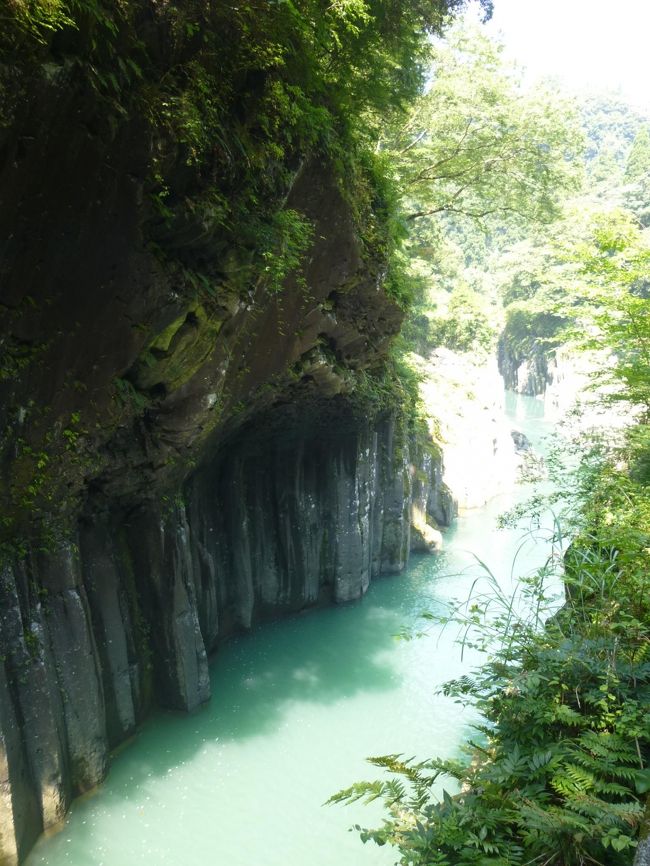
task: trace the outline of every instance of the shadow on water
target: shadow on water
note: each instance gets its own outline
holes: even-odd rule
[[[128,763],[131,775],[140,755],[144,760],[141,771],[165,773],[169,767],[187,760],[202,747],[206,739],[239,740],[266,735],[281,724],[285,707],[295,701],[328,704],[364,693],[392,690],[399,687],[399,673],[391,663],[391,649],[406,623],[436,604],[435,594],[425,596],[418,584],[430,585],[433,562],[428,556],[413,557],[409,576],[389,576],[374,584],[363,599],[345,605],[311,611],[254,629],[248,634],[231,639],[220,649],[211,662],[212,700],[192,715],[158,711],[147,720],[136,738],[137,748],[126,750],[118,756],[111,774],[116,774]],[[410,580],[414,591],[404,594],[403,580]]]
[[[400,689],[404,673],[396,659],[396,636],[406,625],[413,624],[423,609],[437,608],[437,579],[448,565],[446,557],[414,556],[406,574],[376,581],[364,599],[347,605],[313,611],[256,629],[223,645],[211,664],[212,701],[192,715],[158,712],[147,721],[132,744],[115,758],[107,783],[92,797],[76,803],[61,836],[71,835],[71,839],[56,838],[38,846],[27,863],[72,863],[76,866],[116,866],[117,860],[97,854],[96,815],[106,811],[132,811],[139,800],[146,800],[156,780],[173,779],[178,769],[196,771],[213,751],[229,745],[253,750],[252,740],[261,737],[258,760],[264,763],[265,738],[280,730],[295,706],[332,706]],[[392,747],[397,752],[403,744],[398,732],[391,736]],[[425,688],[433,692],[428,671],[423,672]],[[335,792],[334,781],[325,788],[326,795]],[[337,819],[344,827],[349,824],[346,814]],[[345,776],[341,784],[353,781]],[[74,846],[66,853],[67,842]]]
[[[381,651],[387,649],[400,626],[400,616],[387,608],[367,605],[365,599],[350,606],[307,613],[291,619],[265,625],[249,634],[233,639],[221,648],[211,664],[211,678],[214,698],[206,708],[193,717],[197,725],[218,733],[220,738],[241,739],[263,735],[281,721],[284,705],[295,700],[328,703],[364,692],[390,689],[396,686],[390,664],[379,658]],[[163,722],[172,728],[183,723],[183,718],[174,715]],[[159,716],[151,725],[158,727],[161,720]]]
[[[328,705],[363,693],[385,691],[398,688],[400,676],[390,659],[397,635],[426,608],[435,608],[438,603],[432,590],[425,594],[423,588],[432,584],[432,571],[438,571],[445,561],[442,557],[435,564],[429,556],[413,557],[408,576],[388,576],[374,584],[363,599],[345,605],[305,612],[295,617],[264,625],[247,634],[230,640],[218,651],[211,663],[212,700],[190,717],[180,713],[157,712],[145,723],[139,736],[138,753],[154,751],[158,759],[166,754],[163,746],[167,740],[171,749],[169,761],[162,760],[159,766],[147,766],[148,771],[166,772],[169,765],[181,762],[201,748],[206,739],[241,740],[266,735],[281,724],[285,708],[295,701]],[[126,752],[118,761],[133,763],[133,758]],[[404,593],[404,580],[411,581],[412,591]]]
[[[364,847],[344,829],[354,822],[380,824],[381,816],[319,808],[336,789],[373,774],[363,763],[364,755],[403,751],[423,758],[434,755],[450,757],[471,734],[471,717],[460,715],[452,701],[433,692],[443,681],[458,675],[462,668],[452,629],[406,645],[395,642],[395,634],[415,625],[422,611],[440,612],[451,598],[466,598],[477,571],[472,551],[479,551],[498,574],[510,569],[518,538],[494,533],[494,516],[510,503],[495,502],[479,513],[461,518],[446,539],[447,551],[438,557],[413,556],[404,575],[376,580],[364,600],[344,606],[322,609],[264,626],[223,646],[211,663],[212,701],[192,716],[158,712],[146,722],[133,744],[115,757],[107,783],[92,797],[76,803],[62,833],[38,845],[27,864],[56,866],[117,866],[224,863],[230,866],[350,866],[390,864],[394,859],[387,850]],[[535,417],[537,405],[519,399],[517,414],[532,421],[535,435],[544,431],[543,419]]]

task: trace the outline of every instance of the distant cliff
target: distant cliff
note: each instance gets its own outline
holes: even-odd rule
[[[513,302],[506,309],[506,321],[505,326],[499,338],[497,352],[499,369],[507,389],[529,396],[543,395],[548,386],[561,380],[563,376],[560,359],[564,353],[557,351],[561,344],[560,332],[566,320],[555,314],[540,312],[531,312],[526,306],[526,302]]]

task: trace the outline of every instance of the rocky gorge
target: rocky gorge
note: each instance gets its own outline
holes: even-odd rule
[[[424,57],[445,16],[463,6],[462,0],[380,0],[367,4],[247,0],[234,6],[203,0],[123,0],[0,0],[0,216],[0,866],[22,864],[40,834],[60,826],[74,798],[94,790],[106,776],[113,752],[129,741],[156,707],[190,713],[211,699],[209,661],[233,637],[264,623],[314,608],[359,600],[378,576],[404,572],[411,552],[434,553],[455,516],[513,488],[517,472],[516,444],[528,448],[526,436],[512,431],[503,411],[502,378],[514,391],[537,396],[561,380],[548,356],[502,340],[498,370],[483,355],[435,349],[416,360],[421,382],[394,348],[412,291],[401,253],[406,232],[396,185],[375,141],[426,82]],[[432,414],[424,418],[419,400],[423,394]]]
[[[435,528],[453,520],[455,503],[442,481],[441,457],[383,397],[381,365],[404,315],[386,280],[385,205],[368,169],[301,141],[269,147],[286,130],[269,122],[266,85],[274,78],[251,63],[229,94],[230,145],[213,130],[208,155],[199,159],[157,119],[142,118],[136,95],[159,77],[179,83],[188,68],[197,78],[184,85],[202,112],[200,76],[213,74],[190,20],[179,32],[175,9],[133,2],[128,16],[111,18],[91,4],[74,25],[54,20],[49,31],[24,21],[6,33],[0,81],[6,112],[0,135],[0,350],[0,455],[2,522],[0,581],[0,864],[12,866],[22,860],[39,834],[61,821],[73,797],[90,790],[105,777],[111,750],[130,737],[153,704],[190,711],[209,699],[208,657],[227,636],[261,621],[324,603],[357,599],[376,575],[402,571],[412,548],[431,550],[438,543]],[[236,15],[220,38],[231,39],[228,58],[248,50]],[[241,203],[238,219],[220,212]],[[235,160],[230,149],[235,139],[243,150]]]
[[[376,429],[369,425],[339,429],[330,437],[283,434],[263,444],[253,436],[188,480],[182,501],[81,521],[75,534],[54,552],[34,552],[14,565],[4,564],[2,575],[2,629],[3,857],[8,864],[27,851],[40,831],[61,821],[72,797],[97,785],[106,773],[110,750],[132,735],[154,700],[160,705],[189,711],[209,699],[208,656],[224,637],[261,620],[293,612],[327,601],[347,601],[361,596],[374,576],[403,570],[411,547],[410,516],[415,501],[440,522],[450,519],[453,506],[440,478],[440,464],[424,456],[414,480],[409,448],[397,444],[394,422],[387,420]]]

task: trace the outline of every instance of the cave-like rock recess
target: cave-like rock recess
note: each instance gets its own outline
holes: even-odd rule
[[[442,526],[453,518],[453,503],[442,482],[440,458],[410,435],[405,419],[368,395],[403,313],[384,288],[385,260],[373,223],[382,204],[358,193],[363,181],[342,170],[320,147],[284,154],[276,201],[259,203],[263,211],[297,214],[312,230],[300,267],[272,285],[243,224],[235,234],[196,205],[208,183],[150,122],[98,95],[72,45],[53,42],[28,56],[21,74],[0,62],[0,94],[13,94],[0,131],[0,644],[0,865],[9,866],[24,857],[39,833],[61,821],[72,798],[102,781],[112,749],[132,735],[152,704],[189,710],[209,699],[208,658],[228,635],[259,622],[317,605],[360,598],[374,577],[403,570],[412,545],[427,547],[421,533],[411,534],[411,508]],[[144,21],[139,38],[153,58],[165,29]],[[238,158],[215,147],[214,159],[236,175]],[[253,137],[252,109],[236,106]]]

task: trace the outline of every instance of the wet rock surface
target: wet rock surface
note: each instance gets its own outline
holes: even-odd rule
[[[226,443],[189,479],[178,498],[154,509],[147,503],[129,512],[106,513],[82,520],[69,542],[54,553],[36,553],[3,570],[1,586],[3,654],[0,727],[0,814],[4,863],[16,862],[43,829],[60,822],[73,796],[88,790],[104,778],[110,749],[128,737],[153,701],[170,708],[192,710],[210,697],[207,659],[223,639],[254,624],[325,602],[344,602],[362,596],[372,578],[404,569],[410,549],[434,549],[430,538],[421,546],[422,526],[411,535],[411,517],[426,526],[426,514],[436,513],[443,524],[453,509],[441,479],[440,461],[417,448],[390,416],[376,422],[356,418],[344,400],[315,407],[297,427],[295,406],[273,412],[244,428],[234,440]]]
[[[0,130],[0,650],[0,865],[9,866],[24,857],[39,832],[61,821],[73,797],[93,788],[106,774],[110,751],[131,736],[153,703],[189,711],[209,699],[208,657],[228,635],[259,622],[319,604],[359,598],[376,575],[403,570],[411,548],[412,501],[422,522],[450,523],[455,506],[443,483],[440,459],[422,454],[387,410],[368,409],[354,389],[379,366],[404,314],[384,288],[386,239],[382,205],[362,167],[353,178],[316,151],[271,156],[263,163],[274,193],[253,227],[209,221],[200,207],[207,188],[234,199],[251,168],[214,149],[212,170],[201,175],[181,147],[127,108],[98,100],[80,65],[65,60],[65,45],[59,57],[29,60],[11,115]],[[268,235],[282,210],[309,225],[311,241],[300,264],[277,285],[267,279]]]

